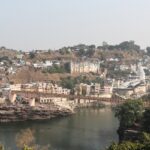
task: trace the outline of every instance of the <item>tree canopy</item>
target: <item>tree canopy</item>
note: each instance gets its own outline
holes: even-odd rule
[[[150,108],[147,108],[143,114],[142,125],[143,126],[143,130],[149,133],[150,133]]]
[[[143,107],[142,101],[138,100],[130,100],[126,102],[122,105],[118,106],[115,110],[115,116],[119,119],[120,123],[120,126],[124,128],[127,128],[131,126],[138,120],[142,117]]]
[[[135,142],[127,141],[123,141],[123,142],[118,144],[114,143],[106,150],[150,150],[150,134],[148,134],[144,132],[141,134],[140,140]]]

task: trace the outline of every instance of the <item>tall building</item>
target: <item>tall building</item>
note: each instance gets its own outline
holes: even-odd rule
[[[138,66],[137,74],[140,80],[141,81],[145,82],[145,72],[143,67],[140,62]]]

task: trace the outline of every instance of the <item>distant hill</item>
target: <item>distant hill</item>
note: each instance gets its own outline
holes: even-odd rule
[[[128,60],[143,58],[144,52],[145,51],[141,50],[140,46],[137,45],[133,42],[135,41],[126,41],[116,45],[110,45],[106,43],[105,43],[101,46],[90,45],[80,44],[75,46],[69,47],[64,47],[58,50],[52,51],[53,50],[45,51],[35,51],[31,52],[34,53],[34,58],[31,59],[30,54],[25,57],[27,61],[34,61],[34,62],[38,60],[40,61],[49,60],[71,60],[86,59],[93,58],[97,58],[101,60],[103,60],[111,58],[116,58]]]

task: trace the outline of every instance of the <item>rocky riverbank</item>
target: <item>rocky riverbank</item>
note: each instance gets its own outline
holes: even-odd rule
[[[44,120],[53,118],[58,117],[67,116],[73,114],[73,111],[69,109],[65,108],[62,108],[58,106],[52,105],[46,106],[48,105],[37,106],[33,107],[22,105],[2,105],[4,106],[0,106],[0,122],[14,122],[19,121],[36,120]]]
[[[92,102],[90,103],[84,103],[78,104],[74,107],[77,108],[91,108],[89,107],[96,108],[104,108],[105,106],[106,105],[100,102]]]

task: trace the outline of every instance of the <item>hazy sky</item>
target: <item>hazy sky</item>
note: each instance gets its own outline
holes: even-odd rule
[[[126,40],[134,40],[143,47],[150,46],[150,0],[0,0],[0,46],[5,46],[11,48],[22,50],[43,49],[50,49],[48,48],[56,49],[65,46],[73,45],[81,43],[101,45],[102,41],[107,41],[108,43],[113,44],[119,43]]]

